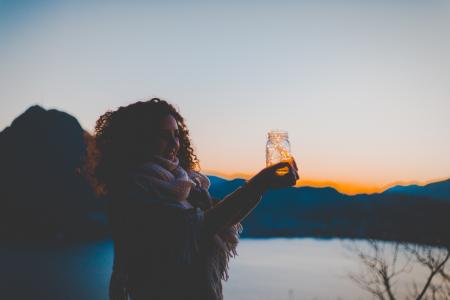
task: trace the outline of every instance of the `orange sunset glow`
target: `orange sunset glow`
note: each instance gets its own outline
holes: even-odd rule
[[[339,192],[347,195],[380,193],[391,187],[398,185],[416,185],[423,186],[432,183],[445,180],[449,178],[439,178],[426,181],[396,181],[386,185],[367,185],[350,182],[337,182],[326,180],[320,180],[308,178],[303,178],[300,171],[300,180],[297,181],[296,187],[318,187],[316,188],[330,187],[335,189]],[[237,178],[248,180],[255,174],[239,173],[228,173],[212,170],[202,170],[206,174],[215,176],[230,180]]]

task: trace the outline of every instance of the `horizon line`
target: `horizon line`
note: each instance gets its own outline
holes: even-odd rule
[[[309,179],[311,178],[301,179],[296,183],[295,187],[305,187],[324,188],[329,187],[338,191],[339,193],[351,196],[359,194],[374,194],[381,193],[394,186],[406,186],[411,185],[424,186],[433,183],[443,181],[450,179],[450,176],[448,177],[437,178],[423,181],[417,180],[398,180],[381,186],[379,185],[366,185],[348,182],[349,183],[338,182],[327,180]],[[253,176],[243,172],[227,173],[209,169],[203,171],[203,173],[229,180],[238,179],[243,179],[248,180]]]

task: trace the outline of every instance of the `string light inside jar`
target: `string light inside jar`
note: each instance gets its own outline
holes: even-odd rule
[[[266,145],[266,167],[283,161],[291,162],[291,154],[290,143],[288,139],[288,135],[287,131],[281,130],[272,130],[268,132],[268,137]],[[276,174],[281,176],[287,174],[289,171],[288,167],[284,167],[276,170]]]

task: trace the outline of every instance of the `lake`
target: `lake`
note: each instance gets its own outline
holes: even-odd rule
[[[358,260],[346,245],[351,244],[362,248],[366,246],[364,241],[354,242],[336,239],[326,240],[291,238],[275,238],[271,239],[241,239],[238,249],[238,256],[231,260],[228,282],[224,282],[224,299],[229,300],[242,300],[265,299],[269,300],[296,299],[372,299],[370,295],[349,279],[348,274],[359,269]],[[113,255],[112,241],[105,240],[57,249],[41,247],[0,247],[0,289],[3,299],[22,299],[107,300],[108,283],[111,270]],[[420,270],[410,275],[420,282],[423,278],[425,270]]]

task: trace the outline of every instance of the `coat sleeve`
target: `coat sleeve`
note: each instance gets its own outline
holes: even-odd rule
[[[165,259],[173,263],[178,263],[185,264],[190,263],[194,255],[198,254],[200,250],[204,227],[204,212],[199,208],[186,209],[179,203],[175,201],[162,200],[161,196],[156,189],[147,184],[141,184],[138,177],[133,179],[130,183],[127,189],[127,196],[124,200],[129,205],[129,210],[126,214],[126,222],[131,225],[129,234],[132,238],[131,244],[138,252],[152,253],[160,259]]]
[[[226,228],[240,223],[243,219],[247,217],[251,212],[259,203],[261,201],[263,192],[253,185],[247,182],[242,186],[238,187],[235,191],[227,195],[215,205],[209,209],[205,211],[203,226],[206,236],[210,236],[222,231]]]

